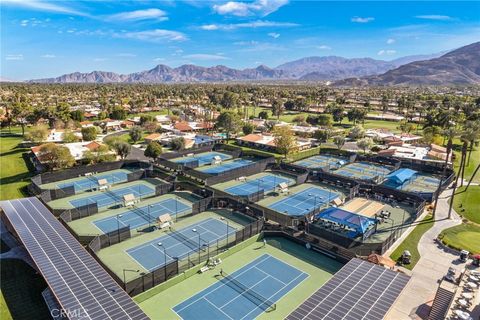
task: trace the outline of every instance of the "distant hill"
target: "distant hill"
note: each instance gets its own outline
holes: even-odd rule
[[[414,70],[410,71],[418,74],[417,78],[404,81],[398,79],[397,73],[406,72],[411,61],[416,61],[417,69],[429,64],[425,61],[420,61],[416,59],[427,59],[438,55],[421,55],[404,57],[390,61],[378,60],[367,58],[357,58],[349,59],[335,56],[317,57],[308,57],[285,63],[274,68],[262,65],[255,68],[239,69],[230,68],[222,65],[210,67],[204,67],[193,65],[184,65],[174,68],[164,65],[158,65],[152,69],[128,74],[121,74],[103,71],[95,71],[87,73],[78,72],[67,74],[54,78],[32,80],[28,82],[43,83],[170,83],[193,82],[205,82],[281,80],[328,81],[340,80],[335,83],[340,85],[376,84],[390,84],[423,82],[428,83],[433,82],[441,84],[442,80],[435,82],[432,78],[438,78],[438,75],[434,75],[428,79],[421,79],[423,70]],[[468,83],[474,79],[473,74],[456,79],[454,83]],[[454,79],[448,76],[444,79]],[[460,67],[456,63],[455,68]]]
[[[336,80],[351,77],[360,77],[379,74],[383,73],[398,66],[393,63],[381,60],[377,60],[369,58],[357,58],[351,59],[335,56],[328,56],[324,57],[308,57],[283,64],[275,68],[275,70],[280,70],[286,73],[292,78],[304,80]]]
[[[347,86],[370,85],[390,86],[395,85],[457,85],[476,84],[480,83],[480,41],[452,51],[437,58],[409,63],[379,75],[341,80],[334,83],[334,85]]]

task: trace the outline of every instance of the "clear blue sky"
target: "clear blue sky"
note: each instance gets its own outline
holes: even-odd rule
[[[128,73],[149,69],[158,64],[165,64],[173,67],[188,63],[206,66],[221,64],[237,68],[255,67],[261,63],[272,67],[301,57],[334,55],[346,57],[366,57],[389,60],[408,55],[435,53],[456,48],[480,40],[480,1],[448,2],[444,1],[388,2],[332,1],[328,2],[273,0],[237,1],[57,1],[35,0],[1,0],[1,78],[20,80],[55,76],[76,71],[83,72],[98,70]]]

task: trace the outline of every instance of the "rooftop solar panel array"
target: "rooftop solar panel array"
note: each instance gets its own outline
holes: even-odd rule
[[[149,319],[144,313],[122,289],[65,228],[61,224],[37,198],[26,198],[0,202],[0,206],[22,242],[34,261],[62,308],[62,312],[70,319]]]
[[[409,280],[408,276],[362,260],[354,258],[348,263],[317,291],[288,316],[286,319],[290,320],[309,319],[327,319],[336,320],[340,319],[351,320],[380,320],[384,318],[398,296]]]

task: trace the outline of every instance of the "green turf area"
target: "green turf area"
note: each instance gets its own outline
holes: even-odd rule
[[[480,226],[472,223],[463,223],[463,224],[443,230],[439,237],[445,245],[458,250],[467,250],[472,253],[480,253],[480,243],[479,239],[480,231]]]
[[[32,319],[51,319],[48,309],[40,294],[47,286],[41,275],[37,274],[33,269],[21,260],[11,259],[0,260],[1,266],[1,289],[7,309],[5,308],[2,300],[0,304],[2,310],[1,315],[2,320],[8,319],[8,310],[10,311],[11,317],[16,320],[21,319],[29,320]]]
[[[254,242],[241,250],[227,257],[222,259],[222,264],[202,274],[196,274],[156,294],[145,300],[143,297],[152,295],[148,292],[139,296],[135,299],[150,318],[178,319],[179,317],[172,311],[173,307],[218,281],[215,275],[219,273],[219,268],[230,274],[264,254],[269,254],[310,275],[277,302],[276,310],[262,314],[256,319],[283,319],[292,311],[327,281],[337,271],[341,268],[342,264],[323,255],[309,250],[302,246],[282,238],[267,238],[268,245],[264,247],[262,242]]]
[[[138,246],[168,234],[168,229],[158,230],[143,234],[132,238],[115,245],[100,250],[97,254],[100,259],[108,268],[122,279],[123,277],[123,269],[141,270],[143,272],[148,272],[142,265],[133,259],[126,251],[127,250]],[[172,226],[177,230],[184,228],[188,226],[205,220],[209,218],[219,219],[222,217],[228,219],[230,227],[236,228],[237,230],[252,222],[248,217],[238,214],[233,214],[227,210],[214,210],[205,212],[179,220]],[[126,278],[127,282],[138,277],[138,273],[126,273]],[[233,242],[236,234],[232,232],[229,236],[229,243]],[[194,262],[198,257],[197,253],[192,253],[191,258]],[[180,264],[188,263],[187,261],[181,260]],[[215,245],[211,245],[212,253]],[[226,244],[226,242],[220,244]]]
[[[284,158],[283,155],[276,153],[266,151],[257,149],[258,148],[251,148],[243,146],[237,145],[235,140],[232,140],[227,143],[230,145],[232,145],[239,148],[244,152],[252,152],[257,154],[266,156],[275,157],[276,159],[280,159]]]
[[[100,229],[93,222],[109,217],[113,217],[130,210],[127,208],[123,207],[116,209],[108,210],[80,219],[78,219],[68,223],[69,226],[75,234],[82,236],[91,235],[97,235],[102,233]],[[178,195],[178,201],[191,207],[193,202],[197,201],[201,198],[189,192],[176,192],[174,193],[170,193],[160,196],[145,199],[135,205],[138,208],[153,204],[168,199],[174,199]],[[138,230],[131,230],[132,235],[136,235]],[[181,214],[187,214],[191,213],[191,210],[189,210]]]
[[[463,217],[475,223],[480,224],[480,186],[475,185],[471,185],[465,193],[465,187],[460,188],[455,192],[459,194],[457,194],[454,199],[454,207],[455,211]]]
[[[29,148],[21,148],[17,146],[22,142],[23,138],[19,135],[8,135],[8,130],[2,130],[0,134],[0,199],[3,200],[19,198],[24,196],[22,189],[29,183],[29,179],[31,175],[25,161],[22,156],[22,153],[29,152]],[[19,128],[13,128],[11,132],[18,132]]]
[[[103,191],[93,191],[95,192],[81,193],[72,196],[54,200],[49,202],[48,205],[53,209],[69,209],[74,208],[70,201],[80,199],[85,199],[86,204],[88,199],[93,196],[98,195],[103,193]],[[129,187],[135,188],[135,186],[143,185],[153,189],[155,189],[155,186],[166,182],[162,180],[155,178],[144,178],[146,179],[137,180],[116,185],[112,186],[109,190],[112,191]]]
[[[409,250],[412,256],[411,258],[411,262],[409,265],[405,265],[406,268],[412,270],[420,259],[420,255],[418,249],[418,244],[420,240],[424,233],[428,231],[433,225],[433,220],[430,214],[423,219],[405,239],[396,249],[390,256],[396,262],[401,256],[404,250]]]

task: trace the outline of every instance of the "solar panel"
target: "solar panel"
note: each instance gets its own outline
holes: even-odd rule
[[[20,199],[0,202],[0,206],[14,229],[46,281],[61,307],[64,314],[70,319],[149,319],[139,307],[114,280],[46,208],[37,198],[24,198]]]
[[[287,317],[288,320],[311,319],[316,319],[375,320],[379,320],[383,319],[409,280],[409,277],[403,274],[371,263],[360,259],[354,258],[340,270],[318,290]]]

